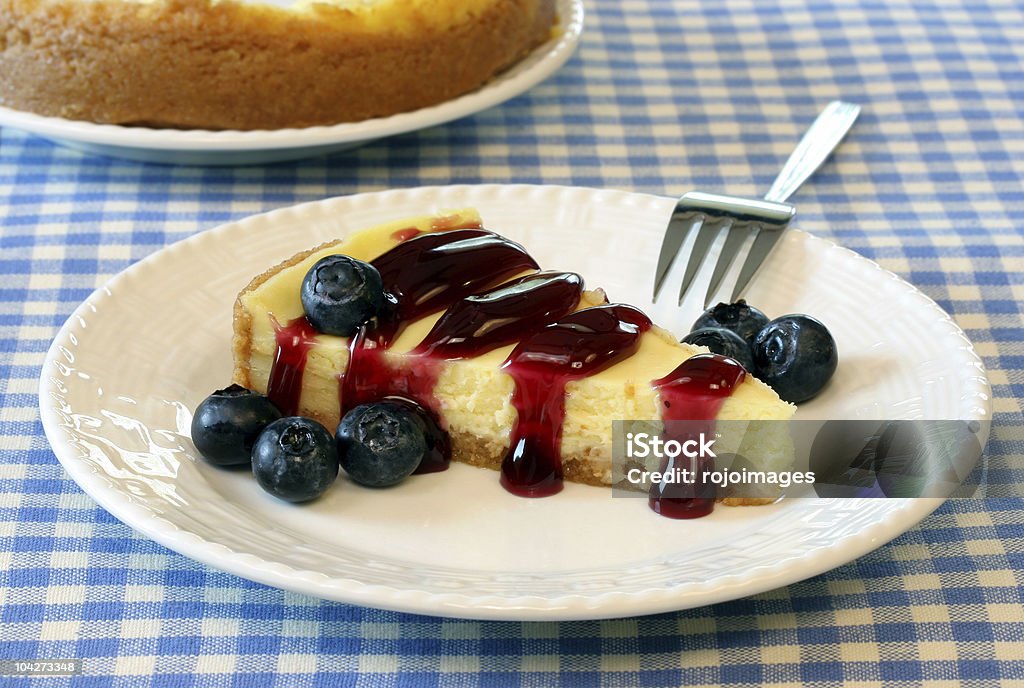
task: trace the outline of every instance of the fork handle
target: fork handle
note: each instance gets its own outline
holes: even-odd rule
[[[859,115],[861,108],[857,105],[840,101],[830,102],[812,124],[792,153],[764,199],[775,202],[785,202],[825,161],[846,135]]]

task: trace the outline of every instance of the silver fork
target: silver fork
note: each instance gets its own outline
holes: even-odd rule
[[[751,234],[756,235],[740,271],[730,300],[735,302],[781,237],[797,209],[786,201],[820,166],[840,143],[860,113],[859,105],[833,100],[818,116],[792,153],[764,199],[750,199],[695,191],[687,193],[680,198],[667,227],[656,269],[652,300],[656,300],[674,259],[691,231],[697,232],[681,284],[678,299],[681,304],[720,232],[725,229],[727,234],[713,272],[704,302],[705,308],[717,291],[738,253]]]

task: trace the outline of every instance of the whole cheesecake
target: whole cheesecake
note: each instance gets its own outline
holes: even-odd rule
[[[332,430],[347,409],[388,396],[410,397],[433,413],[450,436],[453,460],[506,471],[510,454],[529,462],[547,462],[566,480],[604,486],[612,483],[612,429],[614,420],[786,420],[796,409],[732,361],[678,341],[633,307],[609,303],[602,290],[586,290],[579,275],[541,270],[521,246],[485,230],[476,211],[462,210],[441,216],[412,218],[371,228],[293,256],[258,276],[238,295],[234,310],[234,382],[268,395],[286,414],[311,416]],[[386,290],[397,295],[391,311],[366,325],[352,338],[318,333],[306,317],[299,292],[305,275],[320,259],[339,253],[373,264],[380,271]],[[779,470],[791,456],[784,447],[759,449],[762,468]],[[763,502],[738,497],[734,503]]]
[[[254,130],[327,125],[390,115],[436,104],[476,89],[550,37],[556,22],[553,0],[303,0],[289,7],[254,0],[0,0],[0,105],[39,114],[102,123],[159,127]]]

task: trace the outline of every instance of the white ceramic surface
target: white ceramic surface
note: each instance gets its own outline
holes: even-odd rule
[[[0,125],[29,132],[58,144],[89,153],[146,162],[200,165],[245,165],[300,159],[339,151],[385,137],[441,124],[485,110],[519,95],[547,78],[563,66],[576,49],[583,29],[584,13],[582,0],[558,0],[557,5],[563,30],[560,34],[478,90],[443,103],[414,111],[365,121],[307,128],[251,131],[223,131],[156,129],[101,124],[51,117],[0,107]]]
[[[213,469],[198,459],[189,438],[190,409],[230,376],[231,307],[236,294],[254,275],[301,249],[382,221],[459,207],[478,207],[488,227],[523,243],[544,267],[578,271],[617,300],[647,305],[652,267],[673,199],[624,192],[542,186],[458,186],[400,190],[338,198],[288,208],[225,225],[168,247],[127,269],[93,294],[68,320],[50,349],[41,377],[40,404],[45,431],[68,474],[107,510],[145,535],[189,557],[253,580],[339,601],[429,614],[498,619],[560,619],[614,617],[686,608],[749,595],[803,579],[859,557],[911,527],[938,505],[938,500],[790,500],[766,508],[717,508],[709,518],[679,522],[654,515],[642,500],[611,497],[610,490],[572,484],[552,499],[527,500],[505,493],[495,472],[455,464],[447,473],[416,477],[393,489],[374,492],[341,480],[325,497],[307,506],[291,506],[265,495],[248,474]],[[799,410],[800,417],[988,419],[990,389],[981,363],[965,336],[932,300],[876,264],[830,243],[794,230],[781,244],[747,296],[770,313],[807,312],[820,316],[835,333],[842,361],[828,391]]]

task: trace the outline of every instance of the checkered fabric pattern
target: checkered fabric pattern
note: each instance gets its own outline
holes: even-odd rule
[[[798,584],[742,600],[673,614],[599,622],[511,623],[436,619],[348,606],[272,589],[207,568],[143,538],[105,512],[64,475],[44,438],[37,412],[36,385],[43,356],[58,327],[91,290],[135,260],[200,230],[251,213],[333,195],[426,184],[490,182],[547,182],[676,194],[695,187],[755,195],[767,187],[804,126],[826,101],[839,97],[865,105],[864,114],[841,154],[841,166],[829,165],[799,195],[802,228],[845,244],[907,278],[949,311],[977,345],[993,384],[997,427],[992,452],[1021,456],[1024,436],[1020,399],[1024,398],[1024,231],[1024,10],[1017,0],[720,0],[588,0],[587,30],[578,54],[554,78],[500,107],[442,126],[377,142],[337,156],[262,167],[215,169],[145,165],[86,156],[4,128],[0,135],[0,658],[82,658],[85,673],[74,678],[0,678],[0,685],[161,686],[709,685],[1024,685],[1024,499],[953,500],[907,534],[852,563]]]

